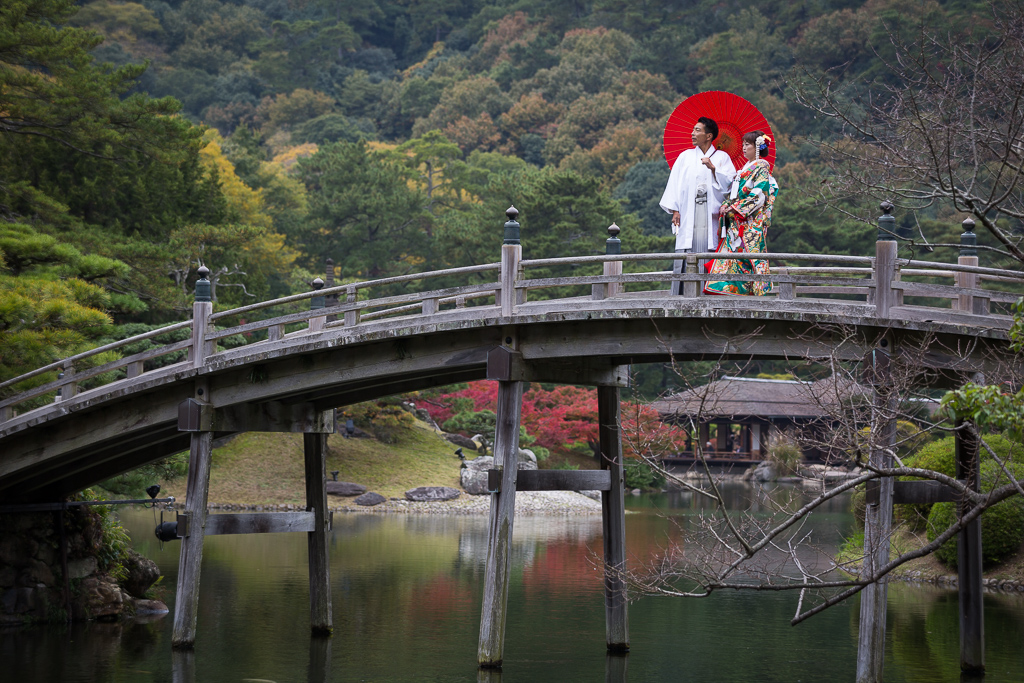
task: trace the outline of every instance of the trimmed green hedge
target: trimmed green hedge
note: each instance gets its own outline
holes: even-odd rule
[[[981,517],[981,530],[982,558],[986,567],[998,563],[1017,552],[1024,543],[1024,499],[1016,496],[986,510]],[[926,467],[953,476],[953,457],[952,446],[953,438],[949,437],[929,444],[913,460],[913,467]],[[986,436],[985,440],[1019,480],[1024,474],[1024,463],[1019,462],[1022,456],[1022,446],[1001,436]],[[935,503],[928,512],[928,540],[932,541],[956,520],[956,503]],[[985,492],[1010,482],[1008,478],[995,461],[991,460],[983,449],[981,468],[981,489]],[[955,568],[957,539],[954,537],[934,553],[948,567]],[[928,506],[896,506],[901,508],[927,509]],[[929,450],[929,446],[940,446],[944,446]]]

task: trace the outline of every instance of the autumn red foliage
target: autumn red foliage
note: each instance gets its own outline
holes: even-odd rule
[[[570,386],[560,386],[547,390],[534,383],[524,394],[522,404],[522,424],[528,433],[537,439],[537,443],[555,454],[564,454],[572,450],[573,444],[587,444],[596,449],[598,441],[598,416],[597,393],[595,389]],[[623,446],[626,457],[635,457],[640,454],[657,455],[682,450],[686,435],[679,430],[662,422],[656,411],[646,405],[625,401],[622,405]],[[442,394],[425,406],[437,424],[442,424],[455,414],[457,399],[471,399],[473,411],[496,410],[498,383],[494,381],[477,381],[458,391]]]

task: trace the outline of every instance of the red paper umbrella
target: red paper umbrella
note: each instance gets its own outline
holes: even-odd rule
[[[742,152],[742,137],[745,133],[760,130],[772,137],[768,152],[764,157],[773,169],[776,149],[774,136],[765,118],[755,106],[743,98],[731,93],[720,91],[708,91],[691,96],[679,104],[670,116],[665,127],[664,138],[665,157],[671,168],[680,153],[693,147],[691,133],[700,116],[706,116],[717,122],[720,133],[713,143],[716,148],[729,153],[736,168],[740,170],[747,161]]]

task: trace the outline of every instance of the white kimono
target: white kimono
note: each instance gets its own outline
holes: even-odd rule
[[[736,174],[736,170],[728,153],[717,149],[712,145],[705,154],[697,148],[687,149],[678,156],[672,168],[666,188],[660,203],[661,207],[670,214],[674,211],[680,211],[680,225],[672,230],[676,235],[675,250],[690,249],[697,251],[714,251],[717,247],[719,238],[718,221],[720,207],[726,197]],[[708,245],[693,244],[697,187],[703,183],[707,188],[706,216],[708,228]],[[710,157],[711,162],[716,168],[714,175],[700,160],[706,156]]]

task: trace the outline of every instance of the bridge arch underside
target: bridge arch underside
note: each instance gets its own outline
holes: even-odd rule
[[[716,311],[713,316],[663,309],[500,317],[482,315],[476,319],[401,326],[395,321],[360,325],[354,332],[342,327],[237,348],[210,356],[201,369],[184,363],[81,393],[72,399],[22,414],[0,426],[0,500],[11,502],[54,501],[100,481],[189,448],[189,433],[177,430],[178,405],[187,399],[210,400],[217,409],[240,405],[297,404],[324,410],[393,394],[485,378],[487,353],[501,344],[519,350],[525,363],[538,367],[538,381],[560,381],[578,375],[585,384],[586,370],[600,370],[627,364],[718,359],[823,359],[862,360],[884,335],[895,350],[914,349],[916,363],[931,370],[924,379],[934,384],[952,384],[972,372],[996,372],[1007,345],[1004,331],[908,321],[897,327],[880,327],[874,319],[744,310]],[[233,432],[217,432],[216,437],[230,436]]]

